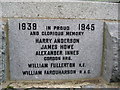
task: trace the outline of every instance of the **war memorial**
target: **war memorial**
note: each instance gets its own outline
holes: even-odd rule
[[[119,2],[115,1],[106,2],[88,1],[72,1],[68,2],[66,1],[62,2],[60,1],[56,2],[52,1],[47,2],[45,1],[37,2],[0,2],[1,7],[0,32],[0,79],[1,85],[4,88],[11,83],[13,83],[13,86],[19,88],[19,84],[17,84],[18,86],[14,86],[14,84],[18,83],[22,82],[27,83],[30,88],[30,86],[28,82],[35,83],[65,82],[69,81],[74,82],[76,80],[80,82],[84,81],[85,82],[90,80],[91,82],[99,79],[104,81],[108,83],[119,83],[120,81],[120,36],[119,9],[120,7]],[[52,84],[53,89],[55,84]],[[40,85],[42,88],[42,84],[37,84]],[[20,88],[23,86],[21,84]],[[49,85],[45,87],[50,87]],[[60,88],[60,86],[57,87]]]

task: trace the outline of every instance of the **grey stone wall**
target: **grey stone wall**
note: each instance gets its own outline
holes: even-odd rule
[[[5,41],[6,37],[5,33],[2,29],[2,22],[0,22],[0,81],[1,83],[4,79],[5,81],[5,75],[6,77],[5,72],[5,67],[6,63],[5,65],[6,61],[5,62],[6,59],[5,51],[7,50],[5,50],[6,46],[6,39]]]
[[[1,28],[0,28],[0,81],[2,78],[2,32]],[[0,27],[1,27],[1,23],[0,21]]]
[[[119,41],[120,37],[119,39],[119,33],[118,33],[120,29],[119,25],[120,27],[120,23],[107,23],[109,32],[112,38],[113,46],[113,63],[112,72],[112,76],[111,81],[120,81],[120,75],[119,70],[120,72],[119,67],[119,62],[120,58],[119,53],[120,53],[119,48]]]
[[[26,18],[24,17],[35,18],[74,18],[91,19],[103,19],[118,20],[118,4],[116,3],[111,3],[95,2],[87,2],[83,1],[81,2],[45,2],[37,3],[39,2],[34,3],[28,2],[23,2],[19,3],[15,2],[9,3],[8,2],[2,3],[3,13],[2,12],[2,17],[7,17],[5,18],[11,17],[15,18],[17,17],[21,17]]]
[[[0,82],[2,79],[2,20],[1,22],[2,14],[2,6],[0,2]]]
[[[108,64],[108,68],[106,74],[105,73],[103,74],[107,76],[105,78],[109,81],[119,81],[120,55],[119,56],[120,50],[120,38],[119,40],[120,35],[120,33],[118,38],[118,31],[118,25],[120,24],[111,22],[112,21],[118,22],[116,21],[119,20],[120,20],[118,13],[118,8],[119,4],[115,3],[111,3],[93,2],[87,2],[81,1],[83,2],[45,2],[37,3],[39,2],[34,3],[28,2],[23,2],[19,3],[15,2],[1,2],[2,10],[2,16],[3,20],[4,18],[8,20],[8,19],[13,18],[31,18],[29,19],[36,18],[36,19],[43,18],[65,18],[86,19],[103,20],[103,22],[106,22],[108,32],[106,32],[108,37],[108,42],[105,42],[112,48],[106,49],[108,53],[113,53],[112,55],[108,56],[106,55],[107,59],[106,57],[105,65],[107,65],[103,68],[105,69]],[[1,64],[2,59],[1,56],[2,39],[1,36],[2,36],[0,33],[0,67],[2,67]],[[110,41],[110,46],[109,44]],[[106,21],[107,19],[107,23]],[[110,23],[109,21],[110,19]],[[0,73],[1,76],[1,72]],[[107,63],[108,62],[110,63]],[[1,68],[0,70],[1,71]],[[109,74],[110,73],[112,74]]]
[[[104,33],[105,31],[104,36],[104,53],[103,51],[104,55],[104,71],[103,76],[106,80],[110,82],[115,81],[120,81],[119,68],[119,59],[120,61],[119,52],[119,44],[118,46],[119,39],[118,35],[119,35],[118,33],[120,29],[118,26],[120,25],[120,23],[116,22],[108,22],[105,24],[105,28],[104,31],[105,29]]]
[[[119,2],[119,0],[21,0],[19,2],[73,2],[77,1],[75,2],[80,1],[89,1],[92,2],[90,1],[99,2]],[[17,0],[1,0],[1,2],[11,2],[9,1],[13,2],[17,2],[19,1]]]

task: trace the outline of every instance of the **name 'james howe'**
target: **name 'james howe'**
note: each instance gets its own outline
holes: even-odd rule
[[[62,43],[70,43],[68,44],[73,43],[79,43],[79,39],[74,38],[72,39],[66,38],[62,39],[64,38],[53,39],[55,40],[46,38],[40,39],[42,38],[36,38],[35,41],[37,43],[52,43],[53,40],[54,45],[42,45],[41,49],[57,49],[57,45],[55,44]],[[36,51],[36,55],[63,55],[63,51],[61,50],[56,51],[52,51],[46,50],[48,51]],[[65,51],[65,55],[78,55],[79,53],[79,51],[78,50],[74,50],[72,51]],[[69,45],[67,46],[69,49],[73,49],[73,45]],[[60,45],[60,49],[63,49],[63,45]]]

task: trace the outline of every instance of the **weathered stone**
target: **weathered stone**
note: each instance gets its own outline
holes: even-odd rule
[[[0,20],[2,17],[2,6],[0,2]]]
[[[104,2],[106,3],[100,2],[88,2],[82,1],[80,2],[33,2],[35,3],[29,2],[2,2],[2,6],[3,10],[2,10],[3,12],[2,17],[31,17],[48,18],[80,18],[97,19],[103,19],[118,20],[118,4],[116,3],[110,3]]]
[[[104,49],[105,56],[104,60],[105,58],[104,68],[105,66],[104,71],[105,69],[104,73],[104,77],[109,81],[120,81],[119,77],[120,79],[119,70],[120,70],[119,67],[119,61],[120,59],[119,52],[120,54],[119,50],[119,46],[118,42],[119,44],[118,30],[120,30],[119,26],[118,28],[119,24],[120,23],[114,22],[107,22],[105,28],[105,42],[104,42],[105,44]]]
[[[3,78],[5,75],[5,67],[2,66],[5,66],[5,58],[6,60],[5,51],[6,45],[5,38],[5,34],[3,30],[2,29],[2,21],[0,21],[0,82],[4,81],[3,80]],[[3,75],[4,72],[4,76]]]
[[[0,24],[0,82],[2,78],[1,73],[2,75],[2,32],[1,25],[1,21]]]
[[[103,22],[95,20],[83,20],[71,19],[73,20],[67,19],[10,19],[9,22],[9,34],[10,64],[10,72],[11,80],[41,80],[46,79],[44,80],[54,79],[58,80],[59,79],[69,79],[88,78],[92,78],[99,77],[101,73],[102,48],[104,46],[102,45],[103,35]],[[59,55],[46,55],[41,55],[41,50],[42,51],[60,51],[63,53]],[[45,74],[45,71],[51,71],[57,70],[59,71],[64,70],[62,71],[69,70],[74,70],[75,73],[69,74],[71,73],[59,74],[61,73],[52,72],[49,74]],[[55,43],[55,39],[59,39],[57,38],[64,39],[78,39],[79,41],[72,43],[74,42],[71,43],[67,41],[65,42]],[[63,34],[59,35],[43,35],[42,32],[63,32]],[[70,66],[68,64],[67,68],[64,64],[63,67],[57,66],[53,68],[53,63],[55,66],[55,63],[59,64],[66,63],[74,63],[74,65]],[[42,45],[49,45],[56,45],[57,48],[52,49],[54,48],[44,49],[43,50]],[[83,34],[75,35],[66,35],[66,32],[83,32]],[[60,48],[60,45],[73,45],[73,48],[68,49],[70,48],[64,49]],[[51,59],[46,61],[45,57],[60,57],[60,59],[56,60]],[[80,52],[73,55],[74,54],[65,54],[66,51],[77,51]],[[67,26],[67,30],[60,30],[63,28],[57,28],[56,30],[56,26]],[[32,73],[36,71],[42,71],[42,74],[38,75]],[[38,67],[36,65],[41,64],[43,64],[46,63],[46,67]],[[29,30],[26,29],[30,29],[29,25],[25,27],[23,26],[28,24],[25,23],[31,23],[31,28],[33,29]],[[39,32],[35,35],[31,35],[31,31],[32,32],[34,31]],[[47,30],[46,31],[46,26],[50,26],[51,29]],[[64,59],[62,58],[66,56],[70,57],[71,58]],[[45,39],[44,41],[40,41],[36,40],[37,38],[42,40]],[[30,64],[35,65],[36,67],[30,67]],[[88,27],[84,31],[84,25]],[[32,30],[35,29],[35,26],[37,26],[37,30]],[[82,25],[82,29],[81,31],[81,27],[78,27]],[[39,51],[40,53],[36,53],[36,51]],[[51,40],[46,40],[46,39],[50,39]],[[36,25],[32,25],[35,24],[36,22]],[[24,29],[26,30],[22,30],[23,29]]]
[[[27,1],[22,0],[18,1],[19,0],[1,0],[1,2],[74,2],[85,1],[89,1],[102,2],[115,2],[115,3],[120,1],[118,0],[25,0]]]

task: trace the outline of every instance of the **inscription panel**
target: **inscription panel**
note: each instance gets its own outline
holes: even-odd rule
[[[102,47],[103,33],[103,22],[95,20],[91,20],[63,19],[10,19],[9,22],[9,39],[10,61],[10,76],[11,80],[47,80],[54,79],[58,80],[63,79],[71,79],[86,78],[90,78],[99,77],[101,72]]]

